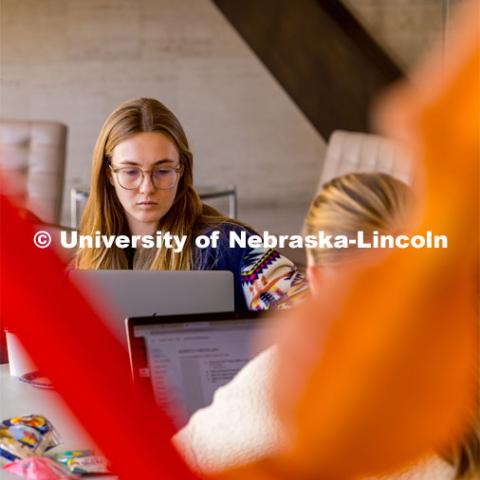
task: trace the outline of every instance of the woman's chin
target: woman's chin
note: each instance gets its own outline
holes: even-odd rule
[[[152,211],[150,212],[136,212],[136,214],[132,216],[134,220],[140,223],[152,224],[153,223],[157,224],[161,219],[164,215],[163,212],[156,211]]]

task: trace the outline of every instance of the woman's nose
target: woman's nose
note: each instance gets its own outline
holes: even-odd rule
[[[144,173],[142,181],[140,185],[139,189],[141,193],[147,193],[151,192],[155,190],[155,187],[152,181],[152,179],[150,173]]]

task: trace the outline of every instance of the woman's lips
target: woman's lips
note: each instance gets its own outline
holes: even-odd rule
[[[156,202],[148,201],[144,201],[142,202],[138,202],[137,205],[141,207],[147,208],[152,207],[154,207],[158,205]]]

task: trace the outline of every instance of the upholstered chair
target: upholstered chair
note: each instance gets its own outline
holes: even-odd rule
[[[392,141],[380,136],[370,134],[337,130],[330,137],[325,156],[318,189],[333,178],[347,173],[360,172],[383,172],[407,183],[411,181],[411,166],[400,146]]]
[[[10,120],[0,119],[0,168],[7,173],[7,178],[11,179],[7,188],[7,193],[22,200],[25,207],[30,210],[42,220],[51,223],[59,223],[61,212],[65,162],[67,127],[61,123],[48,121]]]

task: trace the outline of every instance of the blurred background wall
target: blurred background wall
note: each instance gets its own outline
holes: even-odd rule
[[[68,221],[69,188],[89,185],[90,157],[97,134],[107,114],[121,102],[132,97],[149,96],[159,99],[175,112],[186,129],[194,153],[196,183],[214,185],[236,184],[238,190],[241,218],[260,228],[270,228],[287,233],[300,227],[302,218],[317,184],[325,148],[325,140],[314,128],[210,0],[1,0],[1,58],[0,113],[3,118],[44,119],[64,122],[69,128],[63,215],[64,221]],[[346,4],[374,36],[406,66],[412,64],[443,26],[445,13],[444,2],[437,0],[348,0]]]
[[[407,69],[422,59],[423,55],[431,50],[435,42],[442,39],[449,16],[458,0],[342,0],[346,4],[370,33],[397,62],[401,66]]]
[[[237,184],[240,206],[247,208],[260,204],[304,203],[309,201],[315,187],[325,143],[209,0],[1,0],[1,62],[2,66],[1,113],[3,117],[60,120],[69,126],[65,191],[66,203],[69,187],[88,185],[90,170],[90,157],[97,134],[107,114],[121,102],[132,97],[151,96],[163,101],[179,118],[187,132],[195,157],[196,182],[200,184]]]

